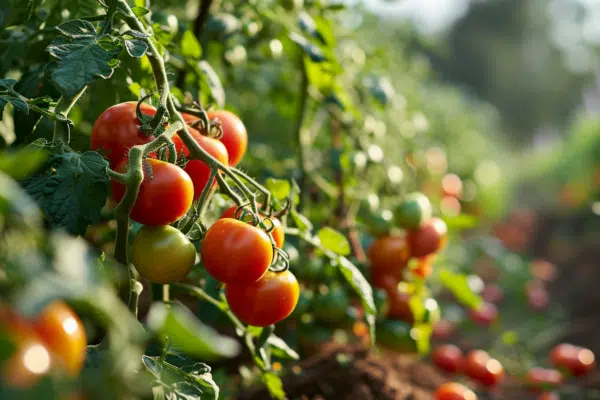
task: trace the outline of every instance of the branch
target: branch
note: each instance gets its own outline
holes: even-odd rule
[[[193,30],[194,34],[199,41],[201,36],[209,14],[210,8],[214,0],[200,0],[200,4],[198,14],[194,22]]]

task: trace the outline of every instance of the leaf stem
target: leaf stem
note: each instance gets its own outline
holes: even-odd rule
[[[72,108],[82,95],[83,95],[87,88],[85,85],[79,92],[72,97],[68,97],[62,96],[58,101],[54,109],[54,114],[61,115],[65,119]],[[53,142],[61,141],[67,144],[70,142],[70,129],[68,123],[57,118],[55,120],[54,127]]]

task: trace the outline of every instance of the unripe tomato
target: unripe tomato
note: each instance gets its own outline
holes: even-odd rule
[[[202,261],[208,273],[216,279],[225,283],[248,284],[258,281],[267,271],[273,259],[273,247],[267,234],[261,229],[232,218],[223,218],[216,221],[208,230],[202,242],[201,249]]]
[[[350,300],[344,289],[338,286],[332,286],[324,293],[318,292],[315,296],[313,303],[313,308],[315,316],[321,321],[334,324],[342,321],[347,318],[346,311],[351,304]]]
[[[367,254],[370,261],[371,269],[373,277],[387,275],[395,276],[399,279],[403,270],[406,266],[410,256],[408,246],[405,238],[401,236],[383,236],[376,239],[368,249]]]
[[[500,383],[504,377],[504,370],[502,365],[498,360],[494,359],[486,352],[482,350],[475,350],[470,352],[469,352],[464,360],[463,367],[464,374],[486,387],[493,387]]]
[[[8,359],[0,360],[0,375],[3,383],[9,386],[17,388],[26,388],[36,384],[39,379],[50,370],[52,363],[51,354],[39,336],[28,321],[18,315],[6,305],[0,305],[0,337],[3,341],[7,339],[14,348]]]
[[[535,391],[543,391],[555,389],[563,383],[563,377],[559,370],[534,367],[528,371],[524,378],[524,385],[529,389]]]
[[[413,231],[409,231],[407,238],[409,245],[411,257],[424,257],[439,252],[444,246],[447,240],[447,227],[444,221],[438,218],[432,218],[427,221],[419,228]]]
[[[493,303],[498,303],[502,301],[504,297],[504,291],[499,285],[495,284],[487,284],[484,288],[482,293],[482,297],[486,302]]]
[[[144,226],[140,228],[133,239],[131,253],[133,265],[142,277],[154,283],[167,284],[175,282],[185,278],[194,265],[196,257],[196,251],[194,245],[180,230],[168,225],[154,227]]]
[[[235,166],[240,162],[246,152],[248,141],[247,131],[242,121],[236,115],[229,111],[223,110],[219,110],[215,111],[209,111],[208,116],[211,121],[218,118],[221,122],[223,134],[220,140],[226,147],[229,158],[229,166]]]
[[[424,194],[416,192],[406,196],[404,200],[393,209],[394,219],[395,224],[405,229],[416,230],[432,217],[432,209],[430,201]]]
[[[276,218],[270,218],[274,226],[273,230],[270,232],[277,247],[281,249],[283,247],[285,236],[284,230],[280,220]],[[238,206],[232,206],[225,211],[220,218],[230,218],[235,219],[235,214]],[[265,216],[261,214],[261,217],[265,218]]]
[[[417,353],[418,351],[416,340],[411,335],[412,325],[403,321],[391,320],[383,320],[385,321],[378,322],[376,328],[376,341],[381,346],[400,353]]]
[[[138,195],[131,212],[131,219],[144,225],[168,225],[184,216],[192,204],[194,191],[192,180],[187,173],[176,165],[150,158],[143,162],[148,164],[143,168],[144,172],[144,179],[140,187]],[[113,197],[116,202],[120,202],[125,193],[125,185],[113,179],[111,183]],[[119,172],[126,173],[128,166],[128,158],[121,162],[117,168]],[[147,167],[151,168],[151,175],[146,172]]]
[[[91,148],[100,152],[108,159],[111,168],[115,168],[120,161],[126,157],[130,148],[136,145],[146,144],[155,139],[155,136],[147,136],[142,133],[139,128],[142,124],[138,119],[136,115],[137,102],[124,102],[110,107],[101,114],[94,124],[91,134]],[[154,116],[156,112],[155,108],[145,103],[141,104],[141,111],[150,116]]]
[[[192,159],[187,162],[183,169],[191,177],[194,187],[194,200],[197,200],[208,183],[210,175],[210,167],[200,160]],[[190,134],[199,145],[214,158],[226,165],[228,164],[228,153],[223,143],[216,139],[203,135],[194,128],[189,128]],[[178,156],[183,153],[185,157],[189,158],[189,149],[183,143],[179,136],[175,135],[172,139]],[[216,185],[216,179],[213,179],[212,186]]]
[[[450,344],[438,346],[433,352],[432,359],[435,365],[441,369],[449,373],[454,374],[458,373],[462,367],[463,352],[457,346]]]
[[[267,271],[262,278],[256,282],[248,284],[227,283],[225,289],[227,301],[232,312],[243,322],[249,325],[264,327],[274,324],[284,319],[292,313],[298,301],[299,295],[299,285],[294,275],[289,270],[282,272]]]
[[[469,318],[475,323],[482,326],[489,326],[497,320],[498,316],[498,310],[496,306],[492,303],[484,302],[477,307],[468,311]]]
[[[435,393],[434,400],[477,400],[475,393],[463,385],[459,383],[455,382],[448,382],[440,386]]]
[[[566,343],[562,343],[553,348],[550,354],[551,363],[557,368],[566,370],[575,377],[579,377],[587,375],[595,366],[595,357],[593,352],[588,349]]]

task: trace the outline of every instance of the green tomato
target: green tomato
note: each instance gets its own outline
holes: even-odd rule
[[[338,286],[332,286],[327,293],[317,293],[314,298],[313,303],[313,310],[317,319],[323,322],[328,323],[335,324],[343,322],[347,317],[347,310],[350,305],[350,300],[344,289]]]
[[[430,201],[424,194],[417,192],[406,195],[404,200],[393,209],[394,221],[396,225],[402,228],[413,230],[417,229],[426,221],[432,217],[432,207]]]
[[[294,310],[291,315],[292,318],[298,318],[309,311],[314,297],[314,292],[310,289],[304,289],[300,291],[298,302]]]
[[[411,336],[412,325],[402,321],[394,320],[384,320],[376,324],[376,341],[381,346],[400,353],[418,353],[417,341]]]
[[[301,281],[312,282],[316,282],[320,281],[323,269],[323,262],[321,258],[314,258],[309,260],[305,263],[299,263],[293,266],[293,271],[296,275]]]

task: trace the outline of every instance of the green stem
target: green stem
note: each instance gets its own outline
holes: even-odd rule
[[[72,97],[68,97],[62,96],[58,101],[54,109],[54,113],[63,116],[65,119],[72,108],[82,95],[83,95],[87,88],[86,86],[82,89]],[[66,122],[56,119],[54,125],[53,142],[61,141],[68,144],[70,141],[70,130],[68,125]]]
[[[195,206],[189,211],[193,211],[191,216],[198,216],[198,210],[203,209],[207,200],[208,196],[212,189],[215,178],[218,173],[218,169],[211,169],[210,172],[209,178]],[[194,218],[190,218],[186,224],[181,230],[184,234],[189,232],[195,221]]]
[[[244,179],[260,192],[265,198],[265,203],[266,205],[270,205],[271,195],[271,193],[262,185],[245,173],[235,168],[231,168],[232,171],[243,178]]]

